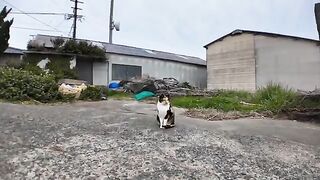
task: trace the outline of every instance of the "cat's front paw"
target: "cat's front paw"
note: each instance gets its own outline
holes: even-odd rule
[[[165,127],[161,126],[160,125],[160,129],[163,129]]]

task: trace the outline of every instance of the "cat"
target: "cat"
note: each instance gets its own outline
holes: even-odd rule
[[[160,126],[160,128],[171,128],[175,126],[175,115],[171,104],[169,98],[170,98],[169,95],[166,95],[162,94],[158,97],[157,108],[157,120]]]

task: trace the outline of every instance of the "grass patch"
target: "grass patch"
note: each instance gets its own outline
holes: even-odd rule
[[[200,109],[215,109],[220,111],[227,112],[236,111],[244,113],[255,112],[271,112],[272,114],[276,114],[287,109],[296,107],[302,103],[299,104],[299,98],[296,92],[290,89],[284,88],[278,84],[268,84],[267,86],[258,90],[254,93],[250,93],[245,91],[226,91],[228,90],[219,91],[215,96],[209,97],[194,97],[190,96],[173,98],[172,102],[174,106],[191,109],[193,108]],[[315,106],[318,102],[304,102],[309,106]]]
[[[262,105],[260,106],[262,107],[258,109],[261,111],[270,111],[274,113],[278,113],[282,111],[289,109],[287,108],[292,108],[296,106],[299,100],[297,93],[291,89],[285,88],[278,84],[269,84],[265,87],[257,90],[257,91],[254,96],[253,101],[254,103]]]
[[[252,100],[252,94],[248,92],[242,91],[219,91],[216,96],[210,97],[192,97],[194,96],[180,97],[174,98],[172,101],[173,105],[178,107],[189,108],[189,109],[194,108],[204,108],[206,109],[211,108],[219,110],[226,112],[232,111],[249,112],[258,108],[257,105],[242,103],[244,102],[248,102]]]
[[[108,93],[108,97],[114,99],[121,100],[132,99],[132,96],[134,95],[130,94],[124,92],[118,91],[109,90]]]

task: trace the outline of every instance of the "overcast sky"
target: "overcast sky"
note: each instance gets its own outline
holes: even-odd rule
[[[121,31],[114,33],[114,43],[170,52],[200,57],[205,59],[205,52],[204,45],[236,29],[242,29],[271,32],[317,39],[317,33],[314,15],[314,5],[319,0],[115,0],[114,19],[121,21]],[[10,46],[25,49],[28,41],[32,38],[30,35],[42,34],[59,35],[68,36],[72,24],[72,20],[64,20],[64,16],[47,16],[31,15],[35,18],[42,22],[41,23],[30,17],[25,15],[10,15],[10,18],[14,17],[14,23],[11,31]],[[78,23],[77,37],[80,38],[101,41],[108,41],[108,20],[110,0],[83,0],[85,4],[80,4],[80,8],[84,9],[79,13],[85,16],[84,20]],[[0,0],[1,7],[5,6],[12,7],[14,12],[21,10],[25,12],[49,12],[72,13],[71,6],[74,4],[68,0]],[[52,30],[52,32],[33,30],[18,29],[21,28],[29,28],[47,30]],[[63,32],[54,32],[58,30]]]

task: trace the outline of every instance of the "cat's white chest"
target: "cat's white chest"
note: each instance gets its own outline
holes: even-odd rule
[[[170,109],[170,105],[169,103],[164,105],[164,104],[158,102],[157,105],[158,115],[161,121],[162,120],[164,119],[166,115],[168,110]]]

